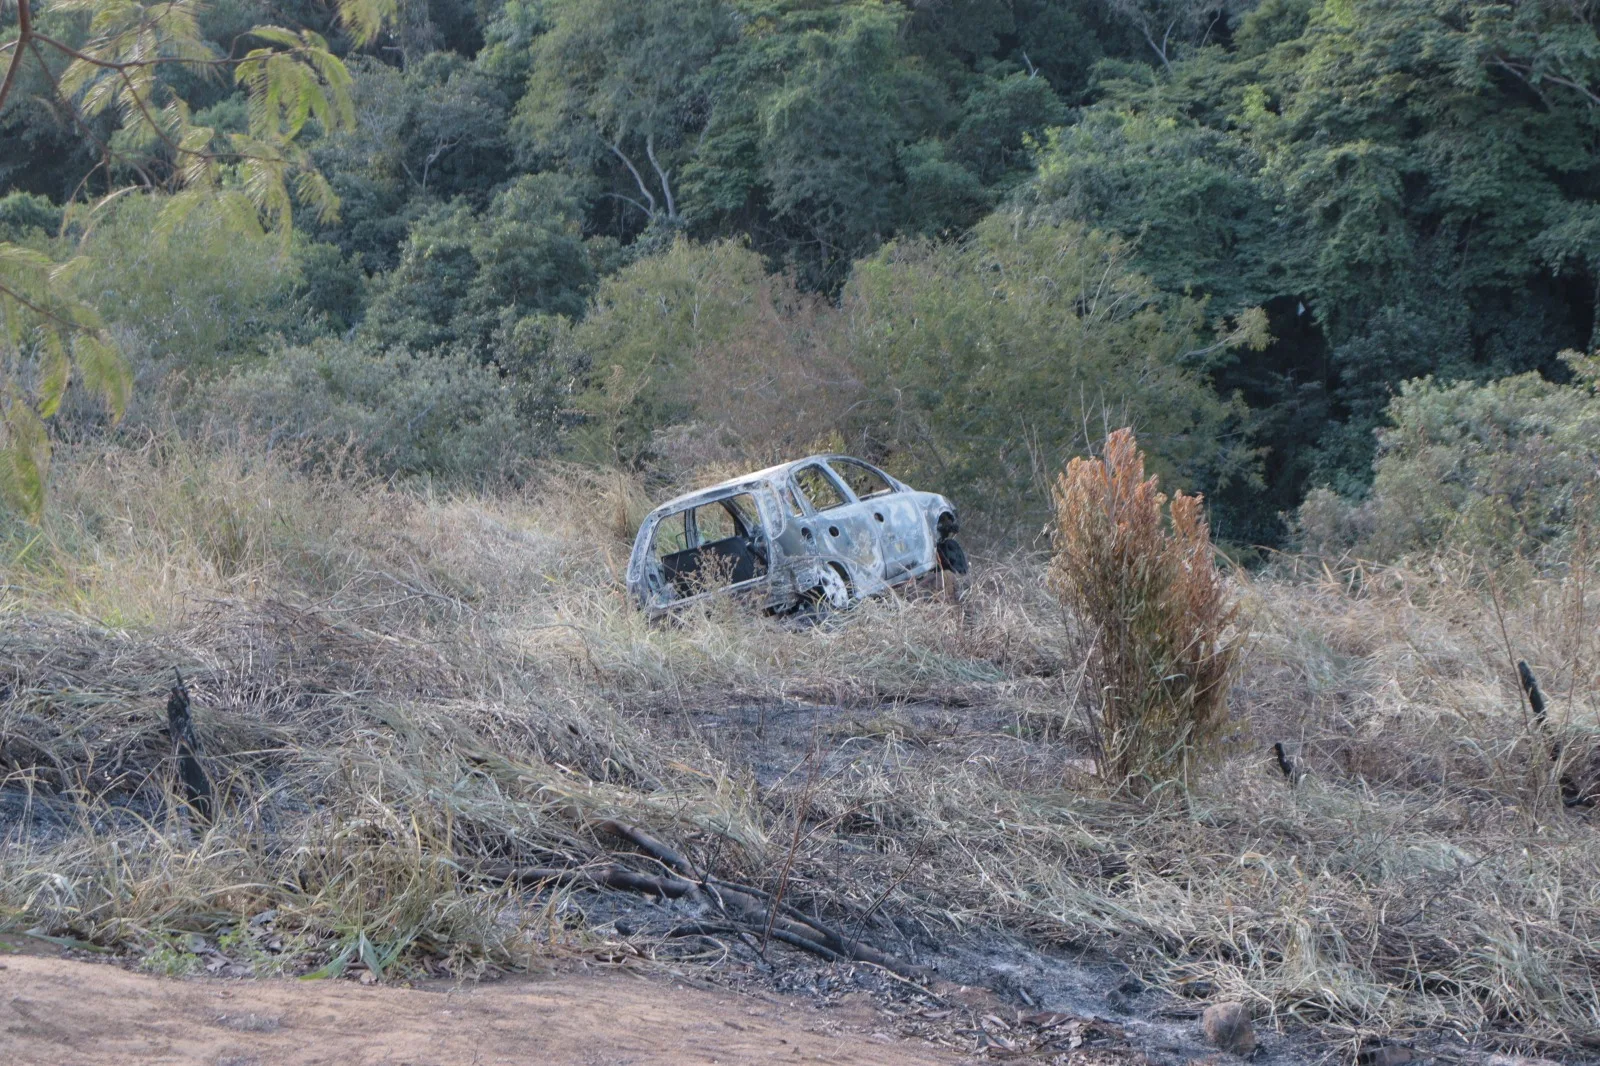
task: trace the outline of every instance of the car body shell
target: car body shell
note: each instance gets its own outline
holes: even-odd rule
[[[653,510],[641,524],[629,562],[626,585],[637,606],[656,617],[713,596],[745,595],[772,612],[789,612],[812,601],[820,590],[843,587],[851,600],[871,595],[940,568],[939,541],[957,530],[956,509],[945,496],[913,489],[870,464],[848,456],[821,454],[789,462],[676,497]],[[719,503],[739,527],[742,537],[706,544],[697,534],[698,521]],[[734,565],[724,580],[697,582],[684,579],[686,570],[692,577],[707,551],[718,552]],[[658,551],[655,541],[666,522],[684,548],[671,554]],[[833,498],[825,491],[830,485],[839,502],[820,509],[801,484],[813,485],[816,496]],[[887,487],[873,494],[858,495],[851,483],[874,482]],[[684,516],[685,530],[679,533],[678,516]]]

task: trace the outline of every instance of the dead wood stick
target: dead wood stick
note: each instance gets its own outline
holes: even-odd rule
[[[529,886],[541,884],[574,885],[599,889],[608,888],[676,899],[697,894],[700,888],[692,882],[674,877],[658,877],[640,873],[618,866],[587,868],[519,867],[486,867],[479,870],[479,874],[490,879]]]
[[[648,855],[681,874],[693,876],[693,868],[680,853],[639,829],[614,820],[607,819],[594,823],[595,829],[631,843]]]
[[[824,944],[790,928],[779,926],[772,929],[771,938],[817,955],[831,961],[853,961]],[[740,927],[731,923],[695,922],[673,927],[666,935],[674,937],[739,934],[745,931]],[[751,937],[749,943],[755,940]]]
[[[761,928],[770,916],[770,936],[833,961],[862,961],[883,967],[909,979],[925,979],[935,975],[933,969],[901,960],[790,909],[780,915],[768,909],[753,895],[727,887],[719,893],[723,909],[735,931]],[[628,891],[674,899],[705,895],[702,886],[683,878],[642,874],[618,865],[573,868],[493,866],[479,868],[478,874],[489,879],[530,886],[544,884]]]
[[[808,924],[817,924],[817,919],[803,912],[791,904],[783,901],[775,901],[771,893],[757,887],[710,877],[706,882],[708,886],[717,890],[722,894],[732,893],[750,896],[764,906],[776,905],[780,913],[798,921]]]
[[[184,784],[188,805],[201,822],[207,823],[211,821],[213,803],[212,787],[199,758],[199,744],[194,731],[190,708],[190,696],[180,672],[174,667],[176,684],[170,691],[166,709],[169,735],[180,778]]]
[[[679,852],[636,827],[614,820],[608,819],[594,823],[594,829],[631,843],[647,855],[679,873],[696,880],[704,887],[713,887],[720,890],[719,894],[736,893],[775,905],[781,913],[807,924],[816,925],[816,920],[766,891],[753,886],[714,877],[699,877],[690,862]]]

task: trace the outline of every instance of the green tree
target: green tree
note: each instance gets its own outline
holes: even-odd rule
[[[353,126],[324,135],[314,147],[314,156],[342,201],[339,219],[310,228],[320,240],[337,243],[347,256],[359,255],[369,270],[386,270],[394,268],[409,225],[434,204],[461,198],[480,211],[511,175],[507,136],[510,102],[500,81],[452,53],[431,53],[400,70],[365,57],[352,64],[352,95],[356,119]]]
[[[188,0],[152,5],[95,0],[58,0],[35,13],[35,0],[19,0],[8,40],[1,47],[0,114],[26,74],[98,149],[98,160],[83,177],[84,188],[98,170],[110,191],[100,202],[159,191],[167,195],[155,231],[159,239],[200,213],[250,233],[273,227],[287,242],[295,200],[328,215],[338,202],[298,137],[310,121],[331,129],[353,121],[348,74],[324,37],[310,30],[263,25],[251,28],[243,55],[223,54],[202,37],[197,4]],[[40,249],[0,243],[0,314],[3,320],[0,380],[0,487],[11,504],[34,516],[43,505],[49,453],[48,419],[56,413],[73,376],[106,399],[114,418],[125,408],[130,374],[96,312],[71,291],[71,277],[88,266],[82,255],[58,263]],[[245,129],[226,133],[198,123],[180,89],[186,76],[230,74],[249,99]],[[389,9],[387,0],[340,0],[340,16],[356,40],[375,35]],[[123,173],[135,175],[138,185],[118,185]]]
[[[396,269],[378,279],[363,331],[381,344],[424,350],[452,344],[482,350],[505,314],[516,318],[539,313],[579,318],[601,267],[607,260],[614,242],[584,238],[581,227],[583,201],[572,180],[552,173],[522,176],[495,195],[487,210],[478,216],[464,200],[429,208],[410,228]]]
[[[515,127],[524,164],[541,168],[559,164],[604,175],[608,196],[638,215],[625,224],[631,232],[647,225],[679,226],[683,216],[676,170],[682,166],[706,110],[704,69],[732,39],[736,28],[731,7],[722,0],[558,0],[550,5],[551,29],[533,42],[527,92],[517,104]]]
[[[1168,296],[1132,267],[1129,246],[1077,223],[1046,220],[1008,210],[987,218],[959,243],[900,241],[860,264],[843,297],[855,358],[877,403],[864,413],[880,430],[878,444],[909,474],[972,501],[995,524],[1013,531],[1035,528],[1046,517],[1049,479],[1070,457],[1087,452],[1112,425],[1134,426],[1158,471],[1172,484],[1208,490],[1253,473],[1255,457],[1242,438],[1242,408],[1207,387],[1207,362],[1231,347],[1265,342],[1264,315],[1252,310],[1219,331],[1206,321],[1204,301]]]
[[[1375,431],[1399,382],[1430,373],[1441,380],[1482,379],[1535,369],[1558,380],[1565,372],[1554,356],[1560,348],[1588,343],[1593,330],[1599,231],[1589,209],[1600,195],[1592,165],[1600,133],[1600,43],[1591,7],[1540,3],[1508,7],[1469,0],[1267,0],[1246,13],[1221,19],[1209,45],[1187,47],[1155,67],[1106,62],[1097,75],[1100,100],[1048,147],[1029,198],[1135,241],[1137,263],[1167,290],[1211,294],[1221,312],[1256,303],[1267,308],[1277,343],[1259,353],[1244,351],[1212,371],[1220,391],[1240,390],[1255,410],[1273,491],[1249,524],[1266,534],[1270,511],[1290,507],[1310,481],[1358,494],[1370,480]]]

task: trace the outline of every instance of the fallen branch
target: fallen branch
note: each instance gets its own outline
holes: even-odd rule
[[[620,866],[584,868],[516,867],[482,869],[480,873],[489,879],[531,887],[547,884],[628,891],[674,899],[683,898],[699,894],[699,887],[690,881],[671,877],[657,877],[636,872]]]
[[[721,912],[729,924],[723,932],[736,933],[759,932],[831,961],[858,961],[880,966],[908,979],[923,980],[935,976],[934,969],[905,961],[848,936],[757,888],[716,879],[693,880],[681,876],[644,874],[615,864],[573,867],[495,866],[478,868],[477,874],[488,879],[530,887],[544,885],[633,892],[670,899],[689,899]],[[638,829],[609,820],[594,827],[626,841],[670,869],[689,871],[689,862],[678,852]]]
[[[639,829],[614,820],[603,820],[593,824],[598,831],[629,842],[647,855],[683,875],[694,876],[693,868],[682,855]]]

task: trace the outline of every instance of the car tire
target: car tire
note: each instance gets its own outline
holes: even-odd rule
[[[945,537],[937,543],[937,555],[940,569],[964,576],[969,570],[969,564],[963,548],[954,537]]]
[[[855,602],[853,591],[844,575],[832,566],[825,567],[818,585],[803,595],[796,610],[796,615],[814,624],[819,623],[831,616],[849,609]]]

